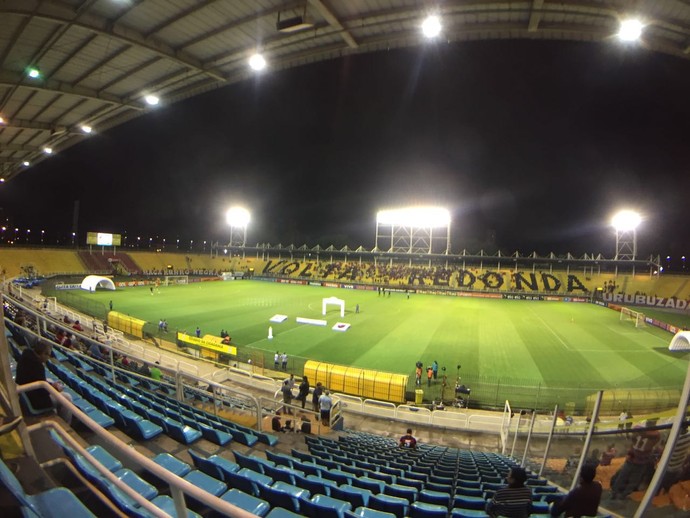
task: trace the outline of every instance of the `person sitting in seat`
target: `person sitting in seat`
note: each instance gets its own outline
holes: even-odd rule
[[[556,517],[561,516],[564,512],[567,517],[597,516],[599,505],[602,493],[602,487],[600,483],[594,480],[596,473],[596,466],[590,464],[586,464],[581,468],[579,485],[565,496],[561,499],[553,502],[550,512],[552,517]]]
[[[500,516],[511,518],[526,518],[531,514],[532,500],[532,491],[524,485],[527,478],[526,469],[519,467],[514,467],[508,472],[507,479],[508,485],[496,491],[492,499],[487,503],[485,511],[492,518]]]
[[[283,432],[292,431],[292,424],[291,420],[287,420],[285,425],[283,426],[281,419],[280,412],[277,412],[275,416],[272,419],[272,430],[278,432]]]
[[[412,434],[412,429],[408,428],[405,435],[400,438],[399,443],[400,447],[412,449],[416,449],[417,442],[416,438]]]

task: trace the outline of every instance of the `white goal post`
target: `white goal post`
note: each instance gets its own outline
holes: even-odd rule
[[[628,308],[622,307],[620,314],[620,321],[626,320],[627,321],[634,322],[636,328],[645,327],[646,325],[645,317],[644,313],[632,310]]]
[[[170,276],[165,276],[163,281],[163,285],[166,286],[176,285],[183,284],[188,284],[188,275],[172,275]]]
[[[336,305],[340,307],[340,314],[341,318],[344,318],[345,310],[345,301],[336,297],[331,297],[322,299],[322,313],[325,317],[327,310],[327,305]]]

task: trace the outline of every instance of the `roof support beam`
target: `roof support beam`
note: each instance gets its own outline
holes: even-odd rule
[[[28,129],[33,130],[50,132],[52,134],[64,133],[67,129],[67,127],[54,125],[46,123],[32,121],[21,119],[14,119],[10,120],[6,120],[4,124],[0,126],[0,127]]]
[[[144,110],[143,106],[131,102],[113,95],[101,92],[100,93],[91,89],[80,87],[74,87],[58,81],[52,80],[47,80],[42,82],[30,83],[24,79],[23,75],[13,71],[2,70],[0,73],[0,85],[12,87],[16,85],[20,88],[48,92],[59,93],[92,99],[126,106],[139,111]]]
[[[528,30],[530,32],[537,32],[542,16],[542,12],[541,10],[544,4],[544,0],[533,0],[532,3],[529,21]]]
[[[332,27],[336,29],[351,49],[352,48],[358,48],[358,44],[350,33],[342,24],[329,8],[320,0],[309,0],[309,4],[315,7],[321,15]]]
[[[186,67],[193,68],[218,80],[224,82],[224,76],[217,71],[205,69],[199,61],[183,52],[174,49],[163,42],[152,38],[147,38],[137,31],[119,24],[114,24],[104,17],[84,12],[76,20],[73,12],[66,4],[50,1],[45,1],[36,6],[24,0],[7,0],[0,5],[0,12],[37,18],[60,24],[66,24],[129,44],[143,48]]]

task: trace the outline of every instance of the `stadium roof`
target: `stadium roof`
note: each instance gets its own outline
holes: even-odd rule
[[[49,156],[46,147],[56,153],[90,136],[88,131],[101,132],[154,109],[144,99],[151,94],[168,104],[249,78],[254,72],[247,65],[248,58],[259,50],[273,71],[353,54],[416,45],[425,41],[419,27],[427,14],[440,14],[442,22],[441,42],[515,38],[599,41],[613,40],[621,20],[635,15],[646,25],[642,43],[646,48],[688,59],[690,55],[690,0],[536,0],[495,2],[483,0],[425,2],[408,0],[71,0],[0,0],[0,175],[5,181]]]

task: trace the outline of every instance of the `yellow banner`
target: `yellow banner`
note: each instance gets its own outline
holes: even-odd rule
[[[181,342],[188,343],[193,345],[225,354],[232,355],[237,355],[237,347],[230,345],[217,343],[193,336],[191,336],[177,332],[177,340]]]

